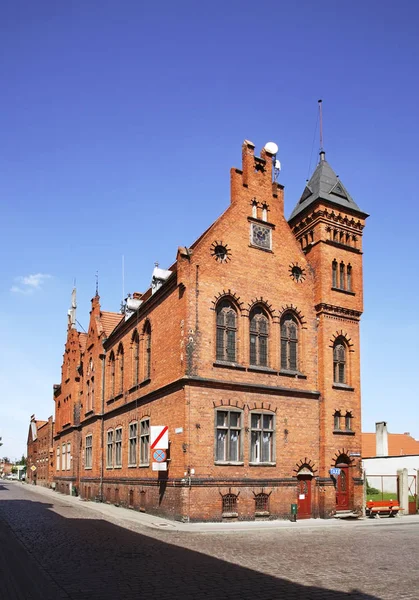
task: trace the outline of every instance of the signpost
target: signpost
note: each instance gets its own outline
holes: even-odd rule
[[[168,426],[150,426],[150,447],[152,451],[152,471],[167,471],[167,451],[169,447]]]

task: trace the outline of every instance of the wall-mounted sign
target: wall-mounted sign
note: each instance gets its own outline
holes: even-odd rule
[[[150,426],[150,432],[151,438],[150,443],[151,449],[159,448],[160,449],[168,449],[169,445],[168,434],[168,426]]]
[[[167,462],[163,462],[159,463],[157,462],[153,462],[152,465],[152,471],[167,471]]]
[[[335,476],[339,476],[341,472],[341,469],[339,468],[331,468],[329,471],[330,475]]]

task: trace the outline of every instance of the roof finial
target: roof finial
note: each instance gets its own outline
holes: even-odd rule
[[[71,306],[69,310],[68,311],[68,322],[69,328],[75,329],[76,325],[76,310],[77,306],[76,301],[76,294],[75,279],[74,281],[74,286],[72,291],[71,302]]]
[[[325,152],[323,146],[323,126],[322,105],[322,99],[318,99],[319,113],[319,121],[320,141],[320,161],[324,161],[325,159]]]

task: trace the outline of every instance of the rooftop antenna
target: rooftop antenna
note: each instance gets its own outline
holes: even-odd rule
[[[276,158],[278,151],[278,145],[273,142],[269,142],[265,144],[264,149],[267,152],[272,155],[272,160],[274,168],[274,181],[276,182],[279,176],[279,174],[281,170],[281,165],[280,161]]]
[[[124,255],[122,255],[122,301],[124,300],[125,296],[125,272],[124,259]]]
[[[323,146],[323,125],[322,104],[322,99],[318,99],[319,113],[319,123],[320,143],[320,158],[321,160],[325,160],[325,154]]]
[[[96,282],[95,289],[95,294],[96,296],[100,295],[98,293],[98,271],[96,271],[95,278]]]

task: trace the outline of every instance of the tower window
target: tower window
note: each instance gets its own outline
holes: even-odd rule
[[[337,262],[335,259],[332,264],[332,287],[335,288],[337,287]]]
[[[347,372],[346,357],[346,347],[342,340],[338,339],[335,343],[333,350],[334,374],[334,383],[342,384],[346,384],[347,377],[346,370]]]
[[[335,431],[339,431],[340,429],[340,423],[341,415],[340,411],[336,410],[334,414],[334,429]]]
[[[257,366],[268,366],[268,348],[269,326],[269,321],[264,311],[261,307],[257,307],[250,313],[250,364]]]
[[[218,304],[216,311],[216,360],[235,362],[236,358],[236,344],[237,322],[237,315],[235,310],[232,305],[227,299]]]
[[[281,322],[281,370],[298,371],[298,324],[294,315],[288,313],[282,317]]]

